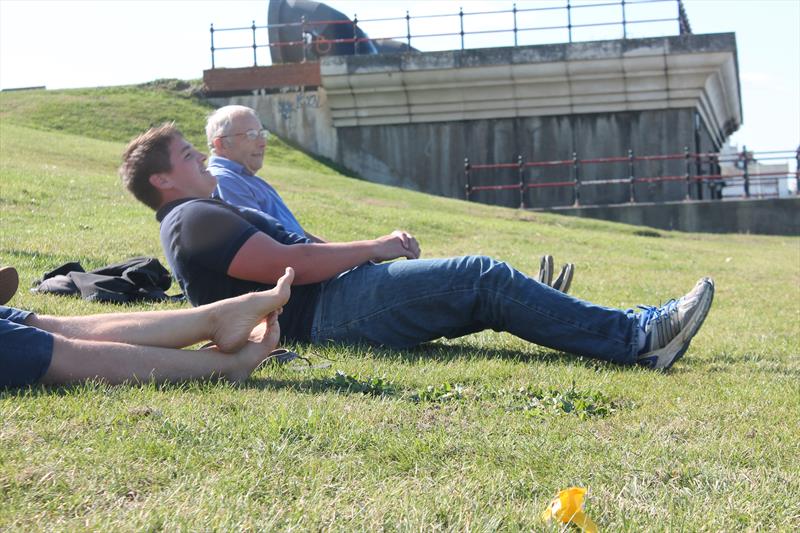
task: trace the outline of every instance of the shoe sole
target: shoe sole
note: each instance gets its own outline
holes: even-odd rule
[[[639,363],[649,367],[655,370],[667,370],[685,354],[693,338],[704,322],[713,302],[715,288],[713,280],[709,278],[703,278],[701,282],[707,284],[709,288],[706,292],[705,301],[701,301],[698,305],[703,307],[695,312],[692,318],[678,334],[665,346],[658,350],[652,352],[644,358],[637,361]],[[673,351],[676,351],[668,363],[662,367],[658,367],[658,361]]]
[[[552,284],[553,269],[554,261],[553,256],[549,255],[543,255],[540,261],[540,267],[538,279],[539,282],[549,286],[553,285]]]
[[[553,288],[567,294],[570,288],[574,273],[574,264],[570,263],[566,263],[562,268],[559,275],[556,280],[553,284]]]
[[[12,299],[18,289],[19,283],[19,278],[18,273],[14,267],[4,267],[0,269],[0,305],[4,305]]]

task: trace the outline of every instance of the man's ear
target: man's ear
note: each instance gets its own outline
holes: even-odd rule
[[[226,148],[226,143],[225,139],[220,137],[217,137],[212,140],[212,144],[215,152],[219,154],[220,152]]]
[[[159,190],[169,189],[173,188],[172,183],[167,174],[163,173],[158,173],[150,176],[148,180],[153,187]]]

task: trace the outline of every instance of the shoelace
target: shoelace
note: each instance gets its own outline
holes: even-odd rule
[[[639,308],[643,309],[642,326],[647,336],[644,348],[648,351],[660,348],[677,335],[680,330],[680,325],[677,320],[672,319],[677,316],[678,309],[677,301],[673,299],[658,307],[640,305]]]

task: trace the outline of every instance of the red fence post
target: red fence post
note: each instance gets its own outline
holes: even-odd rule
[[[525,209],[525,179],[524,158],[522,155],[518,155],[518,162],[517,160],[518,168],[519,179],[520,201],[520,209]]]
[[[685,170],[686,189],[685,200],[691,200],[691,181],[690,177],[691,167],[691,160],[689,151],[688,146],[684,146]]]
[[[632,149],[628,149],[628,154],[629,181],[630,203],[635,203],[635,189],[634,166],[634,162],[633,153]]]
[[[579,161],[576,152],[573,152],[572,157],[573,162],[572,164],[574,183],[574,206],[576,207],[580,206],[580,190],[579,167]]]
[[[465,191],[466,201],[470,201],[471,188],[470,183],[470,162],[468,157],[464,159],[465,183]]]

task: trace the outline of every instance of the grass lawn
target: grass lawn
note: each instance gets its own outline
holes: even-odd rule
[[[543,252],[577,264],[573,294],[612,307],[659,302],[686,292],[702,274],[714,277],[718,288],[712,312],[685,357],[666,375],[572,357],[493,332],[434,342],[410,351],[296,346],[318,362],[333,359],[330,368],[264,367],[243,385],[192,383],[166,386],[89,384],[64,388],[33,388],[0,392],[0,531],[57,530],[556,530],[539,521],[545,506],[560,489],[575,485],[589,487],[587,512],[603,531],[796,531],[800,524],[800,238],[660,232],[644,237],[632,226],[466,203],[348,179],[278,142],[272,143],[264,172],[310,231],[333,241],[380,236],[400,226],[416,234],[427,257],[487,253],[533,273]],[[10,305],[53,315],[116,312],[120,307],[26,292],[30,282],[63,262],[79,260],[88,270],[140,254],[162,258],[154,214],[124,193],[115,172],[126,139],[153,124],[173,118],[199,148],[203,146],[202,126],[208,107],[189,97],[151,87],[0,93],[0,264],[16,265],[24,285]],[[130,309],[170,308],[181,304],[138,305]]]

